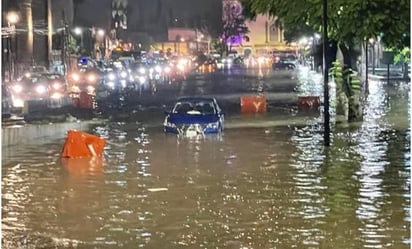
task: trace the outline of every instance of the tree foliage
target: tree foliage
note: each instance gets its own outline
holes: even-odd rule
[[[231,49],[231,45],[237,42],[237,39],[247,39],[249,38],[245,35],[249,32],[249,30],[245,23],[245,18],[243,17],[239,17],[235,18],[229,22],[224,23],[222,38],[223,44],[225,47],[226,52],[230,51]]]
[[[350,46],[355,42],[362,42],[370,38],[380,37],[385,46],[401,49],[410,45],[410,1],[406,0],[327,0],[328,7],[327,11],[328,17],[328,37],[346,46]],[[277,16],[282,22],[285,30],[297,31],[305,26],[311,27],[315,32],[322,32],[322,20],[323,0],[241,0],[244,7],[243,11],[245,16],[252,19],[258,14],[268,14],[272,16]]]

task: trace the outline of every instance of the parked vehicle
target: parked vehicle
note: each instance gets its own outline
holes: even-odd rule
[[[190,137],[215,133],[220,135],[224,128],[224,113],[218,104],[215,98],[201,97],[186,97],[178,99],[173,108],[170,112],[166,112],[166,116],[164,122],[164,131],[167,133],[171,133]]]
[[[67,82],[64,76],[56,73],[44,73],[46,74],[42,74],[42,76],[46,77],[48,81],[49,95],[50,98],[55,99],[59,99],[63,97],[67,94],[68,86]]]
[[[72,72],[69,76],[69,82],[70,86],[69,93],[72,95],[80,94],[80,92],[85,92],[91,95],[95,95],[95,91],[96,85],[100,83],[102,78],[100,71],[96,70],[97,69],[84,68],[80,68],[80,70],[75,72]]]
[[[13,103],[14,107],[20,108],[24,106],[24,101],[37,100],[45,100],[49,99],[50,95],[49,82],[48,78],[43,75],[33,75],[29,77],[24,76],[15,82],[11,83],[11,93],[13,97]]]
[[[281,61],[277,62],[276,62],[272,64],[273,71],[274,70],[292,70],[296,69],[296,65],[292,63],[288,62]]]
[[[273,70],[292,70],[296,69],[296,66],[295,61],[294,61],[290,59],[285,57],[282,57],[278,59],[274,61],[274,62],[272,65]]]

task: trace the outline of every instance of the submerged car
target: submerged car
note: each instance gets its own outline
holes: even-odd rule
[[[211,134],[220,134],[224,128],[224,114],[215,98],[203,97],[186,97],[178,99],[174,106],[170,112],[166,112],[166,116],[164,122],[164,131],[167,133],[171,133],[189,137],[193,136]]]

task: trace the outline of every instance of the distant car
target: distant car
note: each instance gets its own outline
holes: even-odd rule
[[[49,88],[49,80],[46,76],[32,75],[29,77],[24,76],[16,81],[11,83],[10,87],[11,89],[11,93],[13,97],[13,103],[14,107],[21,108],[24,106],[24,101],[35,100],[45,100],[49,98],[50,89]]]
[[[288,61],[280,60],[281,61],[274,62],[272,65],[273,70],[292,70],[296,69],[296,64],[292,62]]]
[[[167,133],[171,133],[190,137],[199,135],[214,134],[221,134],[224,128],[224,114],[215,98],[203,97],[187,97],[178,99],[171,111],[166,113],[166,116],[164,122],[164,131]]]
[[[49,97],[53,99],[59,99],[66,95],[68,90],[68,84],[64,76],[56,73],[46,73],[40,75],[43,76],[47,78],[48,82],[49,93]]]

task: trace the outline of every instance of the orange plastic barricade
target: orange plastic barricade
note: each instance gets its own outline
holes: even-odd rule
[[[241,98],[241,113],[265,113],[266,111],[266,98],[263,96],[244,96],[242,97]]]
[[[319,96],[300,96],[302,97],[298,97],[298,108],[301,109],[318,109],[320,106],[321,105]]]
[[[76,158],[89,157],[96,156],[101,157],[103,152],[106,141],[100,137],[83,132],[73,130],[69,130],[64,146],[62,150],[62,157],[69,158]]]

